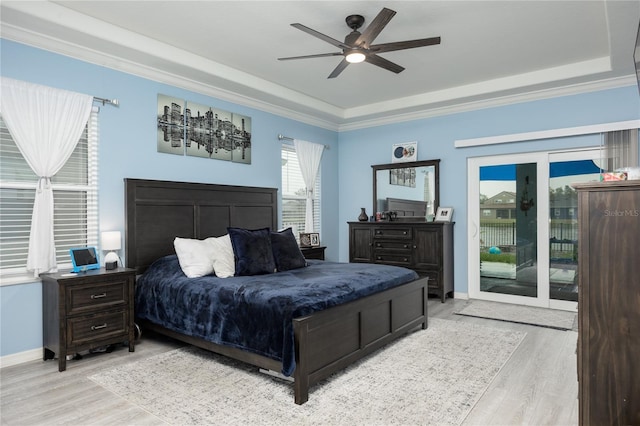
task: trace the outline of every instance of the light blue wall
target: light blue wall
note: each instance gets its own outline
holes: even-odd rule
[[[391,147],[393,143],[418,141],[418,160],[440,159],[440,205],[454,208],[455,233],[454,238],[455,292],[468,293],[467,256],[467,177],[466,166],[468,158],[483,156],[593,146],[599,146],[601,139],[597,136],[571,137],[469,148],[454,148],[454,140],[492,136],[640,119],[640,100],[637,87],[629,86],[624,88],[492,108],[340,133],[339,142],[339,177],[340,183],[339,206],[340,261],[348,261],[348,221],[356,221],[361,207],[366,207],[368,215],[372,214],[372,175],[371,164],[391,163]]]
[[[640,118],[640,99],[634,86],[582,95],[518,104],[353,131],[337,133],[202,95],[0,39],[2,75],[54,87],[120,100],[121,107],[102,106],[100,115],[101,145],[99,157],[100,177],[100,226],[105,230],[124,230],[123,178],[127,177],[257,186],[280,187],[280,152],[276,135],[280,133],[330,145],[331,149],[323,154],[322,176],[323,200],[321,241],[328,246],[327,255],[330,260],[348,261],[347,221],[356,220],[362,206],[372,214],[372,177],[371,164],[390,163],[392,143],[418,141],[418,160],[441,158],[441,204],[455,208],[455,292],[467,293],[466,194],[466,161],[468,157],[595,145],[593,138],[568,138],[459,149],[453,147],[454,140],[636,119]],[[158,92],[252,116],[252,165],[156,153],[155,114]],[[42,347],[40,283],[0,287],[0,356]]]
[[[322,243],[328,247],[326,254],[328,260],[338,259],[338,179],[337,167],[338,163],[337,132],[332,131],[152,81],[5,40],[0,40],[1,59],[3,76],[106,98],[120,99],[120,107],[101,106],[100,119],[99,184],[100,224],[101,230],[121,230],[124,234],[124,178],[138,178],[255,186],[281,188],[281,161],[279,133],[289,136],[329,145],[330,149],[324,151],[321,171],[323,205],[321,231]],[[156,114],[158,93],[164,94],[250,116],[252,120],[252,165],[247,165],[225,161],[157,153],[156,144]],[[1,323],[0,356],[21,352],[42,346],[41,317],[41,285],[31,284],[0,287],[0,319]]]

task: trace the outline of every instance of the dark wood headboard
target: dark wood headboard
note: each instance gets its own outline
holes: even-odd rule
[[[126,221],[125,227],[126,267],[137,269],[138,273],[142,273],[154,260],[175,252],[173,244],[175,237],[204,239],[213,236],[218,237],[227,233],[227,227],[237,227],[251,229],[268,227],[277,229],[277,188],[267,188],[133,179],[125,179],[125,199]]]
[[[427,202],[393,198],[387,198],[387,211],[395,211],[399,217],[403,216],[418,217],[426,217],[427,206]]]

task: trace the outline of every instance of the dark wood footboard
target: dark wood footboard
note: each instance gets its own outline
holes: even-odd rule
[[[304,317],[293,319],[295,340],[296,366],[294,377],[294,395],[296,404],[303,404],[308,400],[310,387],[315,384],[401,336],[418,327],[427,329],[427,301],[428,277],[416,281]],[[137,320],[142,327],[204,349],[248,363],[267,370],[281,371],[282,365],[277,361],[255,354],[182,334],[146,321]]]
[[[402,335],[418,327],[427,328],[427,300],[428,278],[425,277],[414,282],[379,293],[305,317],[293,319],[296,348],[296,369],[294,373],[295,402],[300,405],[307,401],[310,386],[351,364]]]

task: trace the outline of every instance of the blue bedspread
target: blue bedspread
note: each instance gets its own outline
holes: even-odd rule
[[[403,268],[383,265],[354,263],[338,263],[310,260],[308,267],[265,275],[222,278],[211,276],[196,278],[187,278],[181,270],[176,255],[169,255],[154,262],[136,282],[135,309],[136,317],[147,320],[172,330],[219,344],[239,348],[282,362],[282,374],[290,376],[295,369],[295,352],[292,319],[306,315],[418,279],[414,271]]]

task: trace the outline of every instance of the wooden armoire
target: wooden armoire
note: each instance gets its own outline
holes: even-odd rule
[[[578,310],[579,328],[578,347],[579,421],[581,425],[640,425],[640,180],[630,181],[590,183],[574,185],[578,192],[579,248],[579,297]]]

